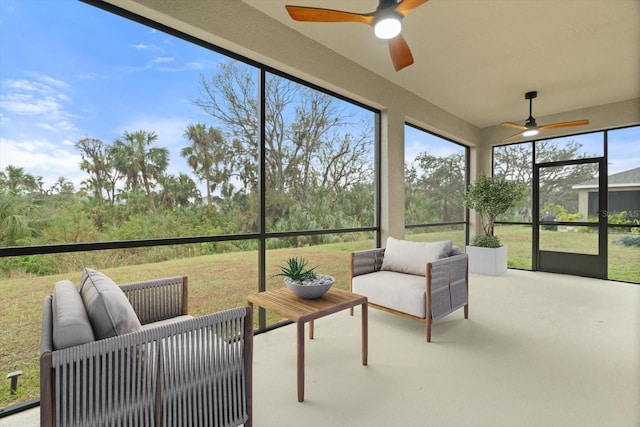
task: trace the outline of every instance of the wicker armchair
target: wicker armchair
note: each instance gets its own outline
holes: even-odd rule
[[[231,426],[252,424],[252,341],[253,331],[252,308],[240,307],[199,317],[187,316],[187,277],[175,277],[120,286],[142,324],[142,330],[56,350],[54,346],[52,295],[45,297],[44,302],[40,356],[41,382],[41,426],[99,426],[126,425],[149,426]]]
[[[379,248],[351,253],[351,273],[350,288],[352,292],[367,296],[370,306],[398,315],[423,322],[426,326],[426,341],[431,342],[431,324],[464,306],[464,317],[468,319],[468,256],[464,254],[455,254],[423,264],[423,276],[394,271],[386,271],[382,268],[386,248]]]

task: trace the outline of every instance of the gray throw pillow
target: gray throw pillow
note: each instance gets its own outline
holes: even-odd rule
[[[53,328],[52,335],[54,349],[57,350],[93,342],[95,339],[92,327],[86,312],[81,296],[76,287],[71,281],[64,280],[56,283],[53,290],[52,297],[52,324]]]
[[[85,268],[81,280],[81,295],[96,338],[102,339],[134,332],[141,330],[141,324],[133,308],[122,290],[107,276],[95,270]]]

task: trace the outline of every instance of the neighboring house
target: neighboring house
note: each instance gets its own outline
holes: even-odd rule
[[[608,177],[608,214],[613,215],[618,214],[623,211],[627,211],[627,218],[631,220],[635,219],[640,220],[640,167],[613,174]],[[598,209],[598,181],[597,178],[572,186],[572,188],[578,190],[579,196],[579,211],[585,220],[588,216],[596,216]]]

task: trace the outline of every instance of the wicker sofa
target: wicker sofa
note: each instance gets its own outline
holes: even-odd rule
[[[84,269],[81,291],[69,280],[56,283],[52,294],[44,299],[40,354],[41,402],[41,426],[95,426],[128,425],[151,426],[231,426],[252,424],[252,344],[253,330],[252,311],[250,307],[240,307],[198,317],[188,316],[188,282],[186,277],[175,277],[133,283],[119,286],[102,274],[90,269]]]
[[[367,296],[370,306],[395,314],[426,323],[426,341],[431,342],[431,324],[460,308],[464,308],[464,317],[468,319],[468,257],[449,241],[439,242],[410,242],[389,237],[385,248],[380,248],[355,252],[351,254],[351,273],[350,288],[352,292]]]

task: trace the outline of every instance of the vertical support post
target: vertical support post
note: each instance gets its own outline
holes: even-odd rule
[[[431,318],[432,314],[431,307],[431,280],[432,276],[431,267],[431,263],[427,263],[426,268],[425,277],[426,275],[426,282],[425,305],[425,315],[426,337],[426,341],[431,343],[431,325],[432,323]]]

